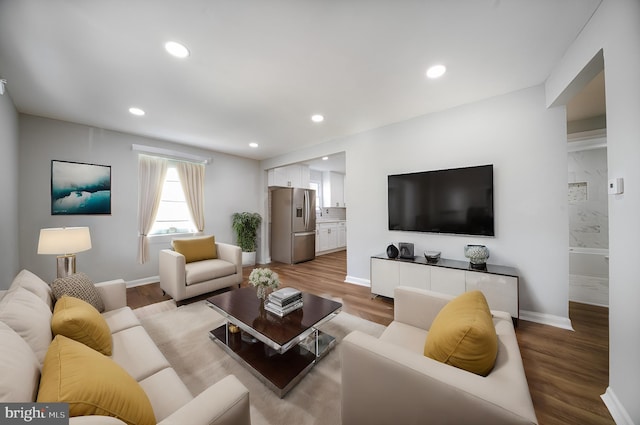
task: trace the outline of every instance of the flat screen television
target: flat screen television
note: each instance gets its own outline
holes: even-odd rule
[[[469,167],[392,175],[388,175],[388,210],[389,230],[409,231],[486,236],[494,236],[493,165]]]

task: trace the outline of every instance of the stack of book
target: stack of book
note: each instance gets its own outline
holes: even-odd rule
[[[268,298],[265,302],[264,309],[281,317],[282,317],[300,308],[303,306],[302,294],[298,289],[288,287],[280,289],[269,294]]]

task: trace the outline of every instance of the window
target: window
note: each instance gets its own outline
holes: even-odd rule
[[[310,189],[312,189],[316,191],[316,197],[315,195],[316,203],[316,212],[319,212],[322,206],[321,201],[322,201],[321,194],[321,186],[320,182],[315,181],[311,181],[309,184]]]
[[[161,199],[156,219],[149,235],[157,235],[179,233],[193,233],[197,232],[190,213],[175,165],[169,164],[163,186]]]

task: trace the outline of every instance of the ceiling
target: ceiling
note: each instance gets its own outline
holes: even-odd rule
[[[264,159],[370,129],[543,83],[599,4],[601,0],[269,0],[224,1],[220,0],[0,0],[0,78],[7,79],[7,90],[20,112],[187,144],[255,159]],[[162,46],[169,40],[179,41],[191,49],[189,58],[177,59],[168,55]],[[437,62],[446,65],[447,73],[439,79],[426,79],[425,70]],[[132,105],[145,109],[146,115],[138,118],[127,111]],[[312,123],[309,116],[318,113],[325,115],[324,123]],[[260,144],[258,148],[249,148],[250,141]]]
[[[605,84],[604,71],[602,71],[592,80],[575,96],[567,103],[567,122],[578,121],[601,116],[606,115],[605,94]]]
[[[334,154],[329,155],[319,158],[314,158],[301,163],[308,165],[310,169],[314,170],[323,171],[332,171],[344,174],[346,174],[346,152],[339,152]]]

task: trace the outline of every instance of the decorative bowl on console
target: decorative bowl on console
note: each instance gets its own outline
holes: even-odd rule
[[[464,251],[465,257],[469,258],[472,268],[480,269],[484,269],[486,266],[486,260],[490,257],[489,249],[483,245],[469,244],[465,246]]]

